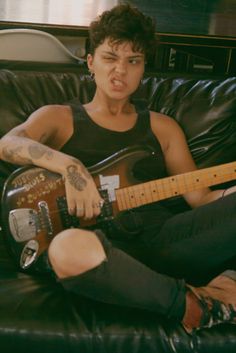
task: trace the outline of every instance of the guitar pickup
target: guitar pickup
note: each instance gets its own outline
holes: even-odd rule
[[[68,212],[68,208],[67,204],[66,199],[63,195],[62,197],[58,197],[56,201],[57,201],[57,204],[63,229],[74,228],[79,227],[80,225],[79,219],[78,217],[74,215],[70,215]]]
[[[109,195],[108,190],[104,189],[99,189],[99,192],[104,201],[104,204],[101,210],[101,214],[97,217],[97,221],[100,222],[106,221],[113,220],[113,213],[112,202],[110,202],[109,197]]]

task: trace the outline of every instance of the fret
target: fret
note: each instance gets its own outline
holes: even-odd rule
[[[144,205],[148,203],[146,196],[144,184],[139,184],[138,186],[137,184],[137,189],[138,203],[142,205],[142,204]]]
[[[155,180],[123,188],[116,190],[118,206],[119,210],[123,210],[136,207],[157,201],[158,201],[184,194],[201,188],[207,187],[225,182],[236,179],[236,162],[231,162],[218,166],[210,167],[182,174]]]
[[[116,197],[118,206],[120,210],[124,210],[128,209],[124,195],[125,190],[123,189],[120,189],[116,190]]]
[[[148,182],[151,184],[153,199],[156,201],[160,200],[160,190],[158,189],[157,180],[155,181]]]
[[[133,208],[137,207],[138,203],[136,199],[135,190],[131,188],[127,188],[127,191],[128,193],[131,206],[131,208]]]
[[[155,200],[153,200],[153,196],[151,192],[151,189],[149,184],[143,184],[144,192],[146,196],[147,202],[147,203],[151,203]]]
[[[126,206],[126,209],[128,209],[132,208],[131,204],[132,205],[128,192],[128,188],[124,188],[123,191],[123,196],[124,202]]]

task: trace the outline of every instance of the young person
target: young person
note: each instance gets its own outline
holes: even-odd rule
[[[124,213],[125,220],[135,224],[135,237],[126,236],[128,231],[115,226],[111,231],[79,229],[66,229],[54,237],[47,252],[42,255],[43,259],[66,289],[104,302],[150,310],[181,322],[188,333],[192,330],[225,322],[236,324],[236,279],[234,270],[219,274],[221,270],[226,270],[226,263],[236,256],[236,187],[226,190],[212,191],[206,188],[186,193],[183,197],[193,209],[183,214],[173,216],[166,208],[158,203],[137,208],[133,213]],[[2,138],[0,144],[0,156],[3,160],[21,165],[33,164],[61,174],[64,179],[69,213],[85,219],[90,219],[99,216],[104,201],[87,168],[103,160],[119,150],[139,144],[152,146],[159,155],[157,168],[162,176],[168,174],[173,175],[195,170],[196,167],[189,151],[183,132],[174,120],[162,114],[150,111],[133,103],[131,97],[139,85],[144,72],[145,62],[151,48],[155,47],[155,28],[151,19],[129,5],[119,5],[99,16],[90,26],[90,52],[87,58],[88,67],[96,83],[96,91],[92,100],[83,106],[79,102],[67,105],[54,105],[41,107],[30,116],[27,121],[13,129]],[[196,271],[203,274],[207,271],[218,275],[203,287],[194,287],[186,283]],[[136,219],[140,222],[137,232]],[[201,261],[197,260],[201,253]]]

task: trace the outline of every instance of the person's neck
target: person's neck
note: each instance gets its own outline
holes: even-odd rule
[[[96,93],[94,97],[92,100],[89,104],[89,105],[92,110],[103,111],[114,117],[123,114],[125,114],[133,112],[133,107],[129,100],[126,99],[122,100],[115,100],[107,98],[101,97],[97,94]]]

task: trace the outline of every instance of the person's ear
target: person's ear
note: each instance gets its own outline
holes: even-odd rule
[[[93,72],[93,56],[90,54],[88,54],[87,57],[87,65],[90,72]]]

